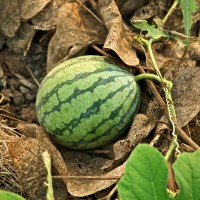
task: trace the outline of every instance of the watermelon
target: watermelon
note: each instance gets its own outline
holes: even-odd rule
[[[65,147],[75,149],[88,149],[100,147],[113,141],[129,127],[134,117],[138,110],[140,102],[140,89],[132,74],[117,65],[106,58],[99,56],[90,55],[86,56],[82,56],[70,59],[60,64],[51,70],[43,80],[38,91],[36,101],[36,111],[38,120],[41,125],[55,142]]]

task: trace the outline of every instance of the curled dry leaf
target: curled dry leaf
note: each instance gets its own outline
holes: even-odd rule
[[[20,6],[21,18],[25,20],[30,19],[38,13],[51,1],[53,0],[30,0],[32,1],[28,0],[20,0],[19,2]]]
[[[57,20],[57,26],[55,35],[52,38],[49,44],[48,50],[47,67],[47,71],[50,71],[53,65],[60,61],[65,60],[74,56],[83,54],[90,44],[94,43],[103,44],[105,39],[106,31],[104,26],[86,10],[78,3],[70,3],[66,2],[66,3],[62,5],[59,9]]]
[[[18,0],[10,0],[6,1],[1,1],[0,6],[1,13],[0,18],[0,31],[4,36],[9,37],[13,37],[18,29],[20,25],[20,11],[18,5]]]
[[[114,0],[103,0],[99,1],[99,6],[100,12],[104,21],[109,32],[107,36],[106,40],[104,44],[104,49],[108,49],[112,50],[117,53],[117,54],[123,61],[125,63],[128,65],[138,65],[139,61],[134,50],[131,38],[129,38],[125,31],[124,31],[122,18],[117,6],[114,1]]]

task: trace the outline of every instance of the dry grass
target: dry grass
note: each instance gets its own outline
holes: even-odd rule
[[[16,132],[16,130],[6,125],[5,120],[4,121],[1,117],[0,122],[0,189],[10,190],[11,191],[16,192],[20,192],[21,190],[14,167],[12,163],[12,159],[10,156],[6,143],[12,141],[17,139],[15,138],[19,138],[19,133]]]

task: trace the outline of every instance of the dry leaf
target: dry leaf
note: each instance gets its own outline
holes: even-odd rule
[[[45,6],[41,12],[40,12],[35,16],[31,19],[32,23],[33,23],[34,29],[41,30],[47,30],[54,29],[56,26],[57,20],[59,9],[60,8],[62,4],[66,2],[65,0],[53,0]]]
[[[174,80],[173,81],[173,87],[172,94],[175,106],[175,108],[177,115],[177,119],[180,126],[182,127],[186,125],[189,122],[199,113],[200,109],[200,68],[196,67],[188,67],[186,68],[181,68],[177,73]]]
[[[43,186],[43,182],[44,178],[46,175],[46,171],[42,158],[42,154],[46,149],[46,148],[42,142],[37,140],[38,139],[28,139],[24,140],[20,139],[14,142],[8,142],[7,144],[9,152],[12,158],[16,173],[23,192],[25,192],[29,195],[30,199],[41,199],[42,195],[44,197],[46,193],[46,189]]]
[[[52,38],[49,44],[48,50],[47,69],[49,72],[53,65],[61,61],[65,60],[74,56],[85,54],[85,52],[90,44],[95,43],[103,44],[106,33],[105,27],[103,25],[78,3],[69,3],[67,2],[61,6],[58,13],[56,33]]]
[[[103,156],[90,152],[92,153],[87,153],[87,151],[79,151],[63,149],[62,153],[64,160],[69,162],[69,166],[67,167],[70,167],[74,169],[74,171],[71,175],[78,177],[75,179],[69,179],[68,182],[68,190],[71,195],[81,197],[96,193],[97,192],[109,187],[118,181],[117,177],[121,177],[124,171],[124,168],[125,164],[119,166],[112,170],[108,172],[104,172],[103,168],[101,167],[110,160],[103,158]],[[79,176],[88,176],[91,178],[79,178]]]
[[[122,140],[118,140],[117,142],[113,144],[113,148],[114,160],[117,161],[125,161],[125,160],[135,146],[139,143],[145,138],[147,137],[151,130],[155,127],[156,123],[154,119],[153,121],[152,118],[149,118],[147,117],[143,114],[137,114],[134,119],[128,134],[126,138]]]
[[[32,26],[31,26],[26,22],[23,23],[22,22],[19,28],[14,37],[10,38],[7,40],[7,44],[10,50],[13,51],[17,53],[26,55],[27,51],[28,51],[33,38],[35,34],[35,31]]]
[[[0,32],[5,36],[9,37],[13,37],[18,29],[20,25],[20,11],[18,5],[18,0],[9,0],[5,1],[1,1],[0,6],[1,13],[0,18]]]
[[[46,149],[48,149],[49,152],[52,160],[52,164],[58,173],[64,175],[69,175],[70,171],[69,170],[65,164],[62,157],[60,153],[52,143],[49,139],[47,135],[41,127],[35,124],[29,124],[19,123],[17,127],[18,130],[22,133],[28,137],[31,137],[36,138],[45,145]],[[66,186],[67,186],[67,180],[63,179],[65,180],[63,180]]]
[[[190,57],[190,58],[194,60],[200,60],[200,41],[194,41],[193,43],[192,41],[189,47],[189,51],[188,49]]]
[[[28,0],[20,0],[19,2],[20,6],[21,18],[25,20],[30,19],[38,13],[43,10],[44,7],[51,1],[53,0],[30,0],[32,1]]]
[[[140,64],[139,63],[139,61],[136,55],[136,53],[133,47],[131,38],[129,38],[124,30],[123,25],[122,18],[117,6],[114,1],[114,0],[103,0],[99,1],[99,6],[100,12],[104,21],[109,32],[104,45],[103,48],[112,50],[117,53],[117,54],[123,61],[125,63],[128,65],[132,65],[132,66]]]

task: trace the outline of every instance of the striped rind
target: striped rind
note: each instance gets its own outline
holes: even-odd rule
[[[135,81],[133,76],[128,72],[109,62],[105,58],[98,56],[82,56],[64,62],[56,67],[50,72],[48,74],[42,82],[37,94],[36,105],[37,116],[40,123],[47,131],[54,140],[56,142],[66,147],[77,149],[86,149],[99,147],[110,142],[122,133],[130,124],[139,107],[140,99],[140,90],[138,85]]]

